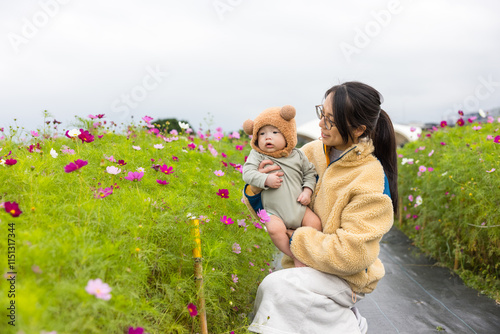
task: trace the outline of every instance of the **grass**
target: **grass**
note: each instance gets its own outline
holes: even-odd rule
[[[442,264],[455,270],[467,284],[494,299],[500,302],[500,264],[498,260],[500,256],[500,182],[498,166],[500,159],[500,137],[498,121],[491,117],[479,124],[472,119],[463,121],[464,125],[460,126],[436,128],[423,134],[418,141],[409,143],[399,150],[399,187],[401,202],[399,227],[413,240],[415,244]]]
[[[16,202],[23,213],[16,218],[4,210],[0,211],[0,226],[3,230],[0,242],[0,253],[4,257],[2,269],[5,283],[9,271],[15,271],[15,296],[8,297],[8,284],[2,284],[0,306],[15,302],[15,328],[6,321],[8,310],[2,312],[1,333],[38,333],[55,331],[59,333],[127,333],[129,327],[143,327],[147,333],[190,333],[199,331],[199,318],[190,316],[187,306],[190,302],[198,306],[198,292],[195,287],[192,250],[195,245],[192,235],[192,217],[200,220],[204,286],[208,325],[210,333],[246,333],[247,315],[251,311],[258,283],[268,274],[275,249],[264,230],[257,228],[240,200],[243,183],[239,169],[250,149],[246,139],[225,135],[219,140],[206,133],[156,133],[143,122],[128,125],[120,131],[120,126],[101,120],[99,125],[80,118],[79,128],[90,130],[94,137],[92,142],[71,139],[46,126],[22,141],[22,132],[15,128],[0,141],[0,156],[4,162],[14,158],[18,163],[0,166],[0,202]],[[89,280],[99,278],[112,289],[110,300],[99,299],[85,290]],[[66,173],[64,167],[78,159],[89,163],[75,171]],[[144,168],[144,176],[136,182],[125,179],[129,172],[134,172]],[[9,249],[16,255],[12,270],[8,267],[6,259]],[[101,198],[99,189],[112,188],[112,194]],[[111,165],[122,170],[114,176],[106,171]],[[219,189],[228,189],[229,198],[218,197]],[[173,172],[166,174],[157,169],[165,165],[172,168]],[[220,219],[225,216],[235,223],[226,225]],[[236,243],[242,248],[240,254],[232,251]],[[217,176],[214,171],[224,171],[224,176]],[[13,238],[8,238],[10,224]],[[50,153],[52,149],[58,154],[55,158]],[[159,184],[157,180],[167,181],[166,185]],[[127,164],[118,165],[121,159]]]

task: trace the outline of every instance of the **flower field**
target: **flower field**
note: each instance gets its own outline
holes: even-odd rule
[[[60,125],[49,117],[45,119],[44,127],[26,134],[17,129],[0,129],[0,216],[1,289],[0,298],[1,312],[0,333],[199,333],[200,307],[194,277],[193,249],[196,245],[192,232],[194,218],[200,222],[204,292],[209,333],[244,333],[258,283],[272,270],[271,263],[275,248],[260,224],[252,219],[241,200],[241,167],[251,147],[238,133],[224,134],[220,128],[211,133],[207,130],[194,131],[181,122],[182,131],[159,131],[146,116],[137,124],[122,126],[105,121],[105,115],[89,115],[74,127]]]
[[[414,240],[415,244],[439,262],[452,268],[463,278],[466,283],[495,299],[500,301],[500,209],[500,172],[499,168],[500,154],[500,119],[485,117],[483,122],[479,122],[475,119],[463,119],[463,113],[459,112],[462,116],[454,127],[450,127],[444,122],[421,136],[419,140],[407,144],[399,150],[399,188],[401,201],[399,227]]]

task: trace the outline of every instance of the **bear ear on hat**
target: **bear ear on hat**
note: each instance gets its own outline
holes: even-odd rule
[[[293,106],[289,105],[285,105],[287,106],[283,106],[280,111],[280,116],[287,121],[289,121],[293,119],[294,118],[296,114],[296,110]]]
[[[243,124],[243,128],[244,132],[248,135],[252,135],[253,134],[253,130],[254,124],[253,120],[247,119]]]

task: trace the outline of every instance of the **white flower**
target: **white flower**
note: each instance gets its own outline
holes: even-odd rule
[[[0,165],[5,166],[5,160],[4,159],[0,159]]]
[[[139,146],[133,146],[132,145],[133,149],[137,150],[141,150],[141,147]]]
[[[58,154],[52,147],[50,153],[50,154],[53,158],[57,158]]]
[[[186,217],[193,220],[196,219],[196,216],[195,216],[190,213],[189,212],[186,216],[188,216]]]
[[[420,195],[416,197],[416,206],[417,206],[421,205],[423,201],[421,196]]]
[[[178,123],[181,128],[185,130],[185,129],[189,128],[189,124],[188,123],[180,122]]]
[[[73,129],[69,131],[68,132],[68,136],[76,138],[80,133],[81,132],[77,129]]]
[[[402,165],[405,165],[407,163],[412,164],[414,162],[413,159],[403,158],[402,161]]]
[[[116,175],[117,174],[121,172],[121,169],[118,168],[114,166],[108,166],[106,169],[106,171],[110,174]]]
[[[485,110],[479,109],[479,115],[483,118],[487,117],[486,116],[486,113],[483,111]]]
[[[136,169],[138,170],[136,171],[141,172],[145,172],[145,169],[142,167],[140,167]]]
[[[161,144],[156,144],[155,143],[154,148],[158,149],[162,149],[165,147]]]

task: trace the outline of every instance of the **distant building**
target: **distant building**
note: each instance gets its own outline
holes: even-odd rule
[[[407,125],[397,124],[393,124],[396,137],[396,143],[398,147],[402,147],[405,143],[416,140],[418,136],[422,131],[422,127],[420,126]],[[317,119],[315,119],[297,127],[298,145],[299,147],[311,141],[319,138],[321,134]]]

